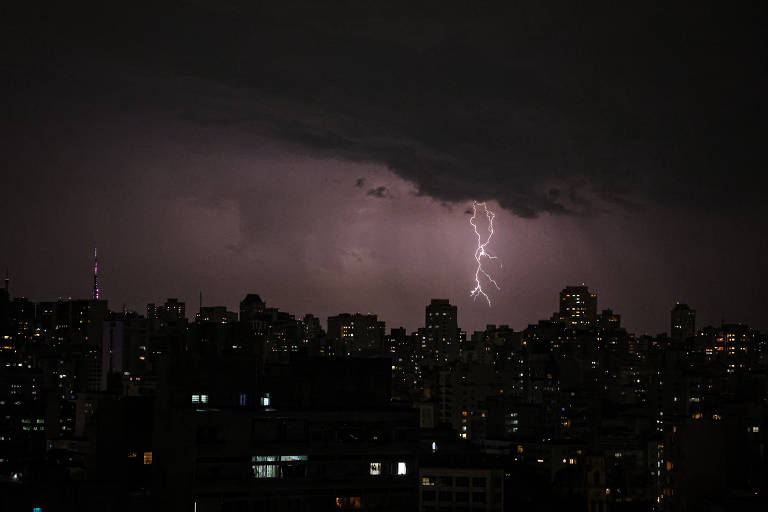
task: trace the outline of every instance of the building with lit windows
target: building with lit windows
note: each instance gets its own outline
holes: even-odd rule
[[[385,323],[378,320],[377,315],[356,313],[355,314],[343,313],[335,316],[328,317],[328,337],[337,347],[336,353],[340,355],[344,352],[351,353],[356,353],[374,350],[375,351],[384,350]]]
[[[414,510],[417,505],[418,445],[418,411],[405,404],[392,404],[389,392],[391,379],[388,358],[296,358],[287,364],[267,364],[259,376],[247,359],[227,357],[181,358],[172,364],[168,391],[158,396],[163,412],[156,425],[157,442],[154,448],[153,463],[158,481],[163,483],[158,500],[172,510],[192,510],[214,512],[237,510],[301,510],[305,511],[347,509],[378,510]],[[225,370],[229,378],[219,379]]]
[[[670,337],[673,343],[679,344],[684,342],[690,338],[694,337],[696,333],[695,324],[696,311],[685,304],[678,303],[671,311]]]
[[[567,326],[578,328],[584,328],[593,325],[597,318],[597,294],[590,292],[587,286],[568,286],[560,292],[559,317]]]
[[[425,309],[425,327],[419,330],[419,337],[421,338],[422,350],[438,362],[455,359],[459,352],[459,330],[457,320],[457,307],[450,304],[449,299],[432,299]]]
[[[423,512],[480,510],[485,511],[504,511],[504,470],[502,464],[496,461],[462,455],[453,455],[447,456],[435,455],[422,460],[419,470],[419,511]]]

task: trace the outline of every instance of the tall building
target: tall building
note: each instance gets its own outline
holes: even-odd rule
[[[181,325],[186,322],[185,303],[180,301],[176,298],[168,298],[163,306],[157,306],[153,303],[148,303],[146,307],[147,315],[147,319],[152,322],[155,328]]]
[[[459,330],[457,322],[457,307],[450,304],[449,299],[432,299],[425,309],[425,326],[421,334],[423,348],[440,360],[446,358],[452,358],[458,355],[459,346]]]
[[[671,326],[670,335],[672,342],[679,343],[685,342],[689,338],[695,336],[695,310],[690,308],[687,304],[682,304],[678,302],[671,311]]]
[[[176,298],[168,298],[162,309],[159,313],[166,316],[170,320],[175,321],[187,318],[186,317],[185,312],[185,303],[180,301]]]
[[[385,323],[378,320],[377,315],[356,313],[355,314],[344,313],[334,316],[328,317],[328,335],[329,339],[336,342],[348,352],[360,352],[368,350],[378,350],[383,348],[385,329]]]
[[[597,294],[590,292],[587,286],[568,286],[560,292],[559,317],[567,326],[574,327],[588,327],[596,322],[597,316]]]
[[[250,323],[258,321],[265,310],[266,306],[265,302],[262,300],[258,294],[253,294],[249,293],[240,303],[240,321],[243,322]]]
[[[310,343],[324,337],[324,332],[320,323],[320,319],[311,314],[305,314],[301,322],[302,334],[302,339],[303,343]]]
[[[111,375],[117,372],[121,374],[124,368],[125,340],[125,322],[118,320],[110,319],[104,322],[104,332],[102,338],[101,369],[99,390],[104,391],[108,389],[108,383]]]
[[[238,318],[237,313],[228,311],[225,306],[206,306],[200,308],[200,312],[196,317],[196,322],[219,323],[217,324],[236,322]]]
[[[0,335],[5,335],[10,329],[9,315],[10,309],[9,277],[8,270],[6,267],[6,270],[4,284],[4,288],[0,290]]]

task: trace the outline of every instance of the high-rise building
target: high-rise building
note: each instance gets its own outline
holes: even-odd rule
[[[324,332],[320,323],[320,319],[311,314],[305,314],[301,322],[302,334],[302,339],[303,343],[309,343],[318,340],[324,336]]]
[[[261,314],[264,313],[266,306],[265,302],[262,300],[258,294],[253,294],[249,293],[240,303],[240,321],[242,322],[251,323],[257,321],[261,318]]]
[[[200,312],[196,317],[196,322],[213,323],[217,323],[219,324],[236,322],[238,318],[237,313],[228,311],[225,306],[206,306],[200,308]]]
[[[185,303],[180,301],[175,298],[168,298],[165,303],[163,307],[162,312],[169,320],[177,321],[186,318],[185,311]]]
[[[328,335],[329,339],[336,342],[349,352],[360,352],[368,350],[379,350],[383,348],[385,329],[385,323],[378,320],[377,315],[356,313],[355,314],[344,313],[334,316],[328,317]]]
[[[684,342],[689,338],[695,336],[695,310],[690,308],[687,304],[682,304],[678,302],[671,311],[671,324],[670,337],[673,342],[678,343]]]
[[[148,303],[146,307],[147,315],[148,320],[155,324],[155,328],[161,327],[176,326],[180,325],[186,322],[185,307],[185,303],[180,301],[176,298],[168,298],[163,306],[157,306],[153,303]]]
[[[580,286],[568,286],[560,292],[559,317],[562,322],[571,327],[588,327],[596,322],[597,316],[597,294],[590,292],[587,286],[584,285]]]
[[[422,348],[440,360],[447,358],[453,358],[458,355],[459,347],[459,330],[457,322],[457,307],[450,304],[449,299],[432,299],[425,309],[425,328],[421,330]]]

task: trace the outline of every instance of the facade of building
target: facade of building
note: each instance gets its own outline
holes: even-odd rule
[[[568,286],[560,292],[559,313],[560,320],[566,323],[567,326],[578,328],[585,328],[594,324],[597,318],[597,294],[589,291],[588,286]]]

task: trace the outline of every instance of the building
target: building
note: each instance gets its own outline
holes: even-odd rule
[[[159,395],[161,415],[157,419],[153,461],[157,486],[156,501],[170,510],[224,511],[237,510],[415,510],[417,486],[418,418],[415,409],[390,402],[390,375],[388,358],[294,359],[288,364],[267,364],[261,376],[255,358],[219,356],[206,358],[182,357],[169,360],[168,389]]]
[[[568,286],[560,292],[559,315],[560,320],[564,322],[568,326],[576,328],[585,328],[593,325],[597,318],[597,294],[590,292],[587,286]]]
[[[147,319],[157,328],[161,328],[171,326],[179,326],[186,322],[185,303],[180,301],[176,298],[168,298],[163,306],[156,306],[153,302],[146,305]]]
[[[337,353],[344,351],[348,353],[369,351],[374,350],[383,350],[385,331],[385,323],[378,320],[377,315],[356,313],[355,314],[344,313],[334,316],[328,317],[328,338],[337,345]]]
[[[682,304],[678,302],[671,312],[671,319],[670,336],[673,343],[682,343],[695,336],[695,318],[696,312],[686,304]]]
[[[206,306],[200,308],[200,312],[196,319],[199,322],[227,323],[236,322],[238,318],[238,313],[228,311],[225,306]]]
[[[459,330],[457,320],[457,307],[450,304],[449,299],[432,299],[425,309],[425,327],[420,332],[422,340],[422,349],[433,357],[437,361],[454,360],[459,354]]]
[[[504,472],[503,465],[496,461],[462,455],[454,455],[448,456],[434,455],[422,461],[419,470],[419,512],[435,512],[439,510],[456,511],[480,510],[485,511],[504,511]]]
[[[240,322],[257,322],[263,312],[264,313],[266,306],[265,302],[262,300],[258,294],[249,294],[240,302]]]

